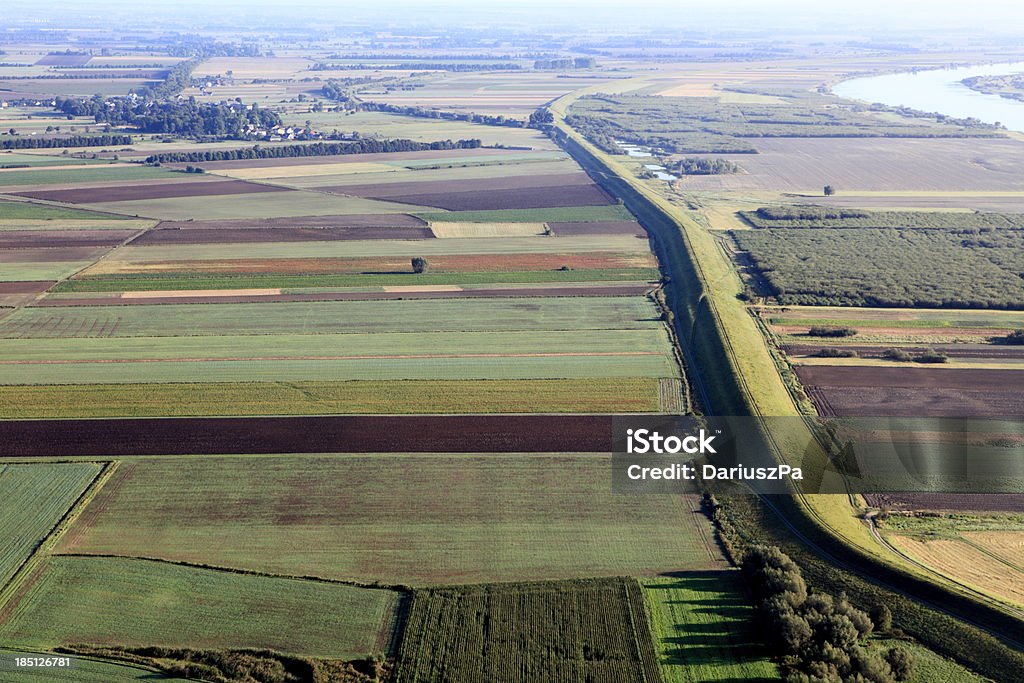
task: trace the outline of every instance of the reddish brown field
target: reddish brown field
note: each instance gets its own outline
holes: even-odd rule
[[[643,296],[651,289],[651,285],[645,284],[617,285],[526,287],[479,287],[467,290],[447,290],[351,292],[324,292],[271,295],[244,295],[224,297],[214,296],[120,298],[114,297],[76,298],[48,297],[32,305],[37,306],[91,306],[202,303],[212,304],[225,303],[297,302],[302,301],[350,301],[459,298],[571,297]],[[40,283],[49,285],[54,283]]]
[[[453,211],[520,209],[602,205],[614,204],[612,199],[596,185],[591,184],[524,188],[481,192],[475,191],[380,196],[390,201],[421,206],[431,206]]]
[[[137,232],[133,230],[70,230],[66,231],[24,230],[0,232],[0,249],[35,248],[70,247],[110,247],[119,244]]]
[[[237,180],[205,181],[150,185],[124,185],[85,189],[44,190],[15,193],[19,196],[66,203],[93,203],[191,197],[291,191],[287,188],[260,184]]]
[[[594,222],[553,222],[547,224],[556,236],[601,235],[631,234],[640,237],[647,237],[647,233],[640,224],[634,221],[596,221]]]
[[[901,509],[945,511],[962,511],[967,510],[997,512],[1024,512],[1024,496],[1017,494],[998,494],[912,493],[873,493],[864,495],[869,505],[877,507],[887,507]]]
[[[260,219],[244,219],[169,221],[161,222],[156,229],[179,229],[183,230],[216,229],[314,228],[380,228],[425,227],[427,222],[408,214],[345,214],[347,215],[283,217]]]
[[[202,162],[203,169],[210,170],[248,168],[259,168],[346,163],[361,163],[379,161],[390,161],[456,158],[493,155],[499,153],[504,156],[535,154],[535,150],[496,150],[492,148],[479,148],[475,149],[432,150],[399,152],[390,152],[308,157],[295,157],[207,162]]]
[[[240,273],[317,274],[328,273],[412,273],[410,257],[367,257],[363,258],[305,258],[205,260],[201,261],[168,261],[127,264],[116,271],[120,274],[137,273],[183,274]],[[607,252],[552,254],[535,253],[519,254],[459,254],[430,256],[431,272],[505,272],[554,270],[566,267],[573,269],[607,269],[655,266],[652,254],[619,254]]]
[[[430,239],[434,237],[432,231],[425,227],[389,227],[371,228],[349,227],[297,227],[293,228],[195,228],[188,229],[162,228],[149,231],[132,242],[133,246],[181,244],[247,243],[392,239],[408,240],[413,239]]]
[[[100,252],[100,247],[84,246],[74,247],[34,248],[5,249],[0,252],[0,263],[34,263],[57,262],[87,260],[98,256]]]
[[[997,345],[991,344],[941,344],[927,347],[923,346],[912,346],[900,345],[899,348],[909,353],[922,353],[929,349],[937,351],[953,358],[980,358],[1005,359],[1024,358],[1024,346]],[[787,353],[793,356],[803,356],[814,355],[824,348],[832,348],[853,351],[863,358],[881,358],[889,347],[878,345],[830,345],[826,343],[818,344],[787,344],[782,347]]]
[[[395,196],[424,194],[438,194],[443,195],[462,192],[483,192],[556,186],[592,185],[590,177],[584,173],[567,173],[551,175],[530,175],[508,176],[467,180],[447,180],[402,182],[318,187],[317,190],[363,197],[384,198]]]
[[[0,457],[34,457],[223,454],[300,453],[350,453],[592,452],[610,452],[612,445],[612,416],[590,415],[469,415],[465,416],[340,416],[314,417],[202,418],[112,419],[0,421]]]
[[[862,388],[891,387],[930,389],[943,389],[975,391],[1019,391],[1024,385],[1024,371],[995,369],[956,369],[908,367],[821,366],[804,366],[796,369],[803,384],[816,386]]]
[[[56,283],[53,281],[0,281],[0,295],[13,294],[24,294],[41,293]]]

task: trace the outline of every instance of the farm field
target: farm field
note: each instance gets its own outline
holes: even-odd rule
[[[667,683],[688,683],[720,681],[766,681],[780,680],[778,670],[759,641],[756,632],[750,628],[753,610],[744,598],[742,583],[737,572],[709,572],[680,573],[671,577],[642,580],[663,679]]]
[[[840,193],[864,191],[886,194],[894,191],[929,193],[979,193],[1024,192],[1022,153],[1024,142],[1011,139],[906,139],[876,138],[864,139],[783,138],[756,140],[757,154],[728,156],[745,171],[738,174],[687,177],[682,184],[691,191],[811,193],[820,195],[823,177],[840,189]],[[865,196],[860,202],[871,204]]]
[[[5,606],[11,613],[0,627],[5,644],[31,648],[46,648],[77,643],[117,643],[128,646],[149,646],[275,649],[284,652],[342,659],[384,653],[392,633],[399,594],[393,591],[322,582],[234,573],[130,558],[53,556],[16,604]],[[109,598],[118,595],[116,603]]]
[[[64,537],[59,552],[137,555],[273,572],[317,575],[332,578],[420,585],[624,575],[650,575],[671,569],[709,569],[724,563],[696,497],[665,496],[617,497],[607,484],[608,455],[396,455],[353,455],[178,458],[150,458],[126,462]],[[344,488],[331,483],[343,479]]]
[[[0,533],[6,541],[0,553],[0,588],[4,587],[23,563],[57,524],[100,472],[101,467],[94,463],[42,463],[29,465],[0,464],[0,498],[5,502],[0,511]]]
[[[941,572],[954,577],[969,585],[1016,605],[1024,605],[1024,572],[1020,567],[994,557],[971,544],[952,539],[931,539],[893,535],[889,535],[890,540],[903,551]]]
[[[397,656],[395,680],[401,683],[436,681],[515,680],[582,680],[603,681],[624,680],[648,682],[661,681],[643,607],[643,593],[635,580],[620,578],[529,584],[501,584],[416,590],[413,594],[408,626]]]
[[[379,414],[456,413],[627,413],[676,412],[676,401],[663,405],[658,395],[663,381],[652,378],[604,378],[529,380],[390,380],[332,382],[314,381],[209,383],[199,377],[187,382],[157,383],[0,386],[0,416],[5,419],[190,416]]]
[[[109,683],[164,682],[168,683],[183,682],[188,679],[166,676],[146,668],[102,662],[83,658],[77,658],[73,668],[69,670],[56,669],[24,669],[18,673],[18,681],[26,681],[30,683]],[[19,656],[32,656],[37,653],[2,649],[0,653],[0,658],[6,660]]]

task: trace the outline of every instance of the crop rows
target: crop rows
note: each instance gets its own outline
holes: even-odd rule
[[[613,578],[534,584],[497,584],[420,590],[414,592],[405,633],[398,655],[395,679],[398,683],[414,683],[443,680],[453,683],[482,681],[548,681],[552,683],[611,683],[622,681],[656,683],[662,680],[647,621],[642,590],[634,579]]]

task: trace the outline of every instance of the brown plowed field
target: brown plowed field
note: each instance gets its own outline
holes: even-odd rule
[[[590,177],[584,173],[567,173],[565,174],[504,176],[466,180],[452,180],[418,181],[317,187],[317,190],[364,197],[382,198],[394,196],[422,194],[445,194],[467,192],[489,192],[499,190],[538,188],[553,186],[592,185]]]
[[[368,453],[575,452],[611,452],[612,416],[498,415],[467,415],[463,416],[339,416],[317,417],[199,418],[55,420],[0,421],[0,456],[15,457],[116,456],[139,455],[301,453],[326,453],[337,452]]]
[[[170,229],[192,230],[207,229],[231,229],[304,228],[380,228],[425,227],[426,222],[414,216],[406,214],[348,214],[344,215],[283,217],[260,219],[239,219],[184,221],[163,221],[157,226],[157,230]]]
[[[429,228],[395,228],[391,227],[371,228],[331,227],[321,228],[254,228],[158,229],[149,231],[132,242],[133,246],[177,244],[253,243],[388,239],[410,240],[415,239],[430,239],[435,237]]]
[[[948,344],[928,346],[898,346],[903,350],[913,354],[920,353],[930,349],[940,352],[952,358],[992,358],[1007,359],[1024,358],[1024,346],[999,345],[991,344]],[[824,348],[833,348],[854,351],[861,357],[868,358],[880,358],[890,346],[878,345],[830,345],[825,342],[819,345],[811,344],[789,344],[782,346],[789,355],[800,356],[814,355]]]
[[[1024,385],[1024,371],[988,369],[963,369],[843,366],[806,366],[797,368],[797,373],[804,384],[820,386],[849,388],[854,387],[891,387],[977,391],[1019,391]]]
[[[914,510],[959,511],[969,510],[978,511],[1024,512],[1024,495],[1014,494],[986,494],[916,493],[872,493],[864,495],[869,505],[876,507],[887,507]]]
[[[470,290],[377,292],[326,292],[218,297],[152,297],[123,299],[114,297],[100,298],[70,298],[52,297],[36,302],[33,306],[95,306],[200,303],[250,303],[273,302],[391,300],[416,299],[467,298],[561,297],[581,297],[644,296],[653,286],[646,284],[606,286],[582,286],[574,284],[569,286],[507,288],[475,288]]]
[[[49,201],[78,204],[208,196],[292,191],[287,188],[235,180],[227,180],[212,182],[206,181],[151,185],[124,185],[87,189],[43,190],[13,193],[20,196]]]
[[[0,281],[0,295],[7,294],[22,294],[41,293],[56,283],[53,281]]]
[[[364,273],[412,273],[409,257],[354,257],[350,258],[285,258],[147,262],[138,264],[126,264],[116,270],[118,274],[137,273],[183,274],[216,273],[277,273],[281,274]],[[617,254],[610,251],[575,254],[550,254],[538,253],[516,254],[456,254],[431,256],[429,260],[431,272],[506,272],[554,270],[564,267],[575,269],[606,269],[640,267],[653,267],[654,261],[652,254]]]
[[[92,246],[79,247],[30,248],[8,249],[0,251],[0,263],[35,263],[58,262],[87,260],[98,256],[101,248]]]
[[[18,230],[6,232],[0,232],[0,249],[35,248],[70,247],[108,247],[117,245],[135,234],[136,230],[77,230],[57,231],[35,230]]]
[[[512,156],[537,153],[531,149],[517,150],[486,148],[474,149],[433,150],[400,152],[391,152],[325,156],[290,157],[266,159],[239,160],[212,162],[203,162],[202,167],[207,170],[312,165],[324,164],[380,162],[410,160],[455,158],[494,155]]]
[[[553,222],[547,224],[556,236],[601,235],[633,234],[639,237],[647,237],[647,233],[640,224],[634,221],[596,221],[594,222]]]
[[[420,206],[431,206],[453,211],[518,209],[604,205],[615,203],[599,186],[590,184],[525,188],[505,190],[434,193],[380,196],[389,201]],[[378,198],[373,195],[367,195],[373,198]]]
[[[1024,371],[987,369],[890,368],[846,366],[802,366],[795,370],[821,415],[833,416],[965,417],[1024,417],[1024,393],[1020,389],[1024,380]]]

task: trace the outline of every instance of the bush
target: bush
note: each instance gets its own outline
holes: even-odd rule
[[[928,349],[913,358],[914,362],[920,363],[937,364],[946,363],[950,358],[946,355],[935,351],[931,349]]]
[[[854,336],[858,333],[855,329],[847,327],[838,327],[812,326],[808,331],[808,336],[821,337],[837,338]]]
[[[1024,329],[1017,329],[1002,337],[995,337],[990,340],[995,343],[1009,345],[1024,345]]]
[[[910,354],[903,350],[894,348],[886,349],[882,354],[882,358],[898,362],[909,362],[913,360],[913,358]]]
[[[422,274],[427,272],[429,268],[429,264],[425,258],[419,257],[415,257],[411,259],[411,266],[414,273],[418,274]]]
[[[853,358],[858,357],[858,353],[854,350],[834,348],[835,347],[825,347],[827,348],[822,348],[814,354],[816,357],[829,358]]]
[[[870,611],[870,615],[871,619],[874,624],[875,630],[881,633],[888,633],[892,627],[892,613],[888,606],[881,604],[876,604]]]

